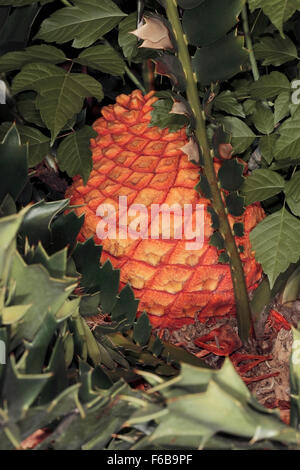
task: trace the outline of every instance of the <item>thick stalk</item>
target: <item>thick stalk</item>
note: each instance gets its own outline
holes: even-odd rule
[[[246,45],[249,52],[249,56],[251,65],[252,73],[255,81],[257,81],[260,77],[260,76],[254,52],[252,40],[249,28],[248,16],[247,9],[247,5],[245,4],[242,10],[242,17],[244,34],[245,34]]]
[[[166,8],[168,19],[171,24],[177,41],[178,53],[178,57],[183,67],[185,73],[187,85],[186,90],[188,100],[196,119],[196,128],[195,132],[203,156],[204,164],[204,171],[208,181],[211,190],[213,207],[219,217],[220,231],[224,239],[226,249],[230,259],[230,266],[236,304],[236,311],[240,338],[244,343],[248,340],[252,325],[251,314],[248,295],[242,263],[240,258],[233,234],[230,227],[227,216],[227,210],[224,205],[215,172],[212,155],[210,149],[206,129],[205,118],[199,98],[197,86],[197,80],[192,68],[191,58],[188,49],[186,36],[184,35],[178,13],[177,0],[165,0]]]

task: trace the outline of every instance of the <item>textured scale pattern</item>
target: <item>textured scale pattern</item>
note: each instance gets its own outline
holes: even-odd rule
[[[122,285],[129,283],[133,287],[136,297],[140,300],[139,311],[147,311],[153,324],[159,326],[179,327],[185,323],[192,323],[197,312],[200,319],[234,313],[234,297],[229,265],[218,263],[219,251],[208,243],[212,233],[211,220],[207,207],[211,204],[209,200],[200,197],[194,188],[199,179],[199,170],[181,149],[187,142],[187,137],[184,129],[174,132],[149,126],[151,118],[152,105],[157,99],[152,92],[144,96],[137,90],[128,95],[117,96],[116,104],[107,106],[102,109],[102,116],[93,124],[98,136],[90,141],[93,154],[93,169],[86,187],[80,177],[75,177],[72,185],[67,193],[72,205],[83,205],[75,209],[77,214],[85,213],[85,220],[80,236],[81,241],[93,236],[96,242],[103,245],[102,263],[108,257],[115,268],[120,268]],[[96,210],[100,204],[109,203],[118,208],[118,197],[124,195],[128,197],[128,205],[141,203],[149,207],[154,203],[181,204],[205,204],[205,238],[203,248],[191,251],[185,249],[186,240],[166,239],[113,239],[98,240],[95,229],[99,221]],[[239,218],[229,217],[230,223],[244,222],[245,235],[237,239],[238,244],[244,246],[244,251],[241,255],[249,291],[254,288],[261,277],[261,268],[255,261],[249,239],[249,233],[259,221],[263,220],[264,214],[258,203],[247,208],[245,214]]]

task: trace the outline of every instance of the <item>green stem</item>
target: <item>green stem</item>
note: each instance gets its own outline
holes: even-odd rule
[[[138,79],[131,71],[127,65],[125,65],[125,71],[127,75],[138,88],[145,94],[146,94],[146,89],[144,87]]]
[[[227,216],[227,210],[224,205],[215,172],[212,155],[210,149],[206,129],[205,118],[199,98],[197,86],[197,80],[192,68],[191,60],[188,49],[186,36],[184,35],[179,17],[176,0],[166,0],[166,11],[168,19],[172,26],[177,41],[178,51],[178,57],[183,67],[185,73],[187,84],[186,92],[188,100],[196,119],[196,128],[195,133],[202,152],[204,163],[204,171],[208,181],[211,190],[213,207],[219,218],[220,228],[220,232],[224,239],[227,252],[230,258],[230,267],[236,303],[236,311],[240,338],[245,343],[248,339],[250,334],[252,323],[249,301],[243,268],[233,234],[231,230]]]
[[[255,81],[256,81],[260,78],[260,74],[258,69],[256,60],[253,48],[253,45],[251,36],[249,28],[248,16],[247,9],[247,5],[245,4],[242,10],[242,17],[244,34],[245,34],[246,45],[249,52],[249,56],[251,65],[252,73]]]

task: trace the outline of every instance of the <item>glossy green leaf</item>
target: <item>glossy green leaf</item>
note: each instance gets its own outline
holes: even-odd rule
[[[22,145],[19,133],[15,125],[12,125],[8,130],[4,137],[0,146],[0,201],[2,201],[6,194],[9,194],[16,200],[25,186],[27,181],[28,163],[28,149],[27,145]]]
[[[0,44],[0,55],[4,54],[13,50],[19,50],[25,48],[29,39],[33,23],[39,11],[40,7],[38,3],[31,1],[29,5],[19,9],[11,10],[9,15],[5,18],[5,13],[4,15],[5,21],[1,29]],[[6,0],[1,0],[1,5],[11,5],[11,2]],[[2,7],[1,14],[3,11]]]
[[[119,270],[113,268],[112,264],[108,259],[101,268],[100,271],[100,289],[101,295],[100,299],[102,308],[105,313],[110,313],[116,304],[117,300],[117,296],[119,288],[120,272]]]
[[[59,323],[56,319],[52,312],[49,311],[45,317],[43,322],[34,338],[32,342],[26,342],[25,346],[26,352],[18,363],[18,368],[22,373],[26,373],[30,374],[35,373],[40,373],[43,371],[43,367],[47,352],[51,341],[58,327]]]
[[[133,336],[134,340],[137,344],[141,346],[145,346],[147,345],[150,338],[151,333],[152,329],[148,316],[144,311],[141,316],[138,319],[134,326],[134,332]]]
[[[0,218],[0,234],[1,238],[0,251],[0,277],[5,284],[10,268],[14,251],[16,244],[16,236],[21,225],[24,217],[29,208],[25,208],[17,214],[8,215],[8,216]]]
[[[40,240],[45,247],[49,243],[50,237],[50,229],[53,219],[68,206],[68,200],[59,200],[61,201],[47,202],[41,201],[30,207],[23,220],[20,232],[23,237],[27,237],[30,244],[37,245]]]
[[[16,285],[15,294],[16,298],[26,298],[26,303],[31,306],[26,313],[21,324],[18,329],[17,336],[19,340],[25,339],[31,342],[43,323],[50,308],[54,314],[58,311],[75,287],[74,279],[52,279],[45,268],[39,265],[26,265],[19,255],[16,254],[13,261],[12,268],[12,275],[16,281]]]
[[[190,9],[184,11],[182,22],[184,31],[190,44],[197,46],[207,46],[217,41],[225,35],[237,22],[237,18],[245,2],[244,0],[227,0],[225,4],[223,0],[203,0],[197,7]],[[221,17],[223,21],[219,21]]]
[[[72,255],[75,262],[76,267],[77,271],[81,274],[81,285],[86,289],[91,292],[96,292],[100,290],[99,282],[100,274],[100,259],[102,251],[102,247],[99,245],[95,245],[94,241],[91,237],[83,243],[78,243]]]
[[[50,275],[54,278],[62,278],[65,276],[67,267],[67,250],[65,249],[57,252],[50,256],[49,256],[46,251],[40,242],[36,247],[33,248],[31,252],[30,251],[26,257],[27,264],[42,264],[48,271]]]
[[[9,361],[6,367],[6,375],[2,390],[2,397],[6,402],[9,411],[10,417],[16,419],[14,420],[20,419],[25,409],[30,407],[30,406],[36,399],[50,378],[50,374],[35,374],[29,375],[20,373],[17,368],[14,358],[10,356]]]
[[[54,220],[51,226],[51,245],[48,250],[50,252],[56,251],[68,246],[71,250],[79,233],[84,221],[84,215],[77,216],[73,210],[67,214],[62,214]]]
[[[244,47],[244,38],[233,33],[232,33],[210,45],[197,49],[193,59],[193,64],[198,80],[201,85],[209,85],[211,82],[222,81],[229,79],[241,71],[242,65],[248,60],[248,53]]]
[[[134,321],[136,317],[136,314],[139,302],[134,296],[134,293],[132,289],[129,285],[126,285],[121,291],[118,296],[117,302],[111,312],[112,321],[119,321],[126,317],[127,324],[131,325]]]

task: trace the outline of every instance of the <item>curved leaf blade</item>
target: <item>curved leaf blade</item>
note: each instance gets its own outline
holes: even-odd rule
[[[183,15],[182,24],[190,44],[197,46],[207,46],[217,41],[225,35],[237,22],[237,18],[246,0],[228,0],[225,2],[222,0],[204,0],[195,8],[186,10]],[[221,17],[223,21],[219,21]]]
[[[85,49],[74,61],[81,64],[112,75],[123,75],[125,72],[125,62],[115,49],[107,45],[98,45]]]
[[[49,42],[64,43],[73,40],[72,46],[76,48],[88,47],[107,33],[118,24],[121,19],[127,15],[121,11],[115,3],[110,0],[101,0],[101,3],[97,0],[75,0],[75,6],[62,8],[54,13],[42,23],[41,28],[35,38]]]
[[[66,61],[67,59],[64,53],[59,49],[50,45],[42,44],[40,45],[35,45],[27,48],[23,51],[18,51],[10,52],[0,57],[0,72],[6,73],[15,70],[21,69],[25,65],[29,63],[36,62],[43,62],[57,64]]]

